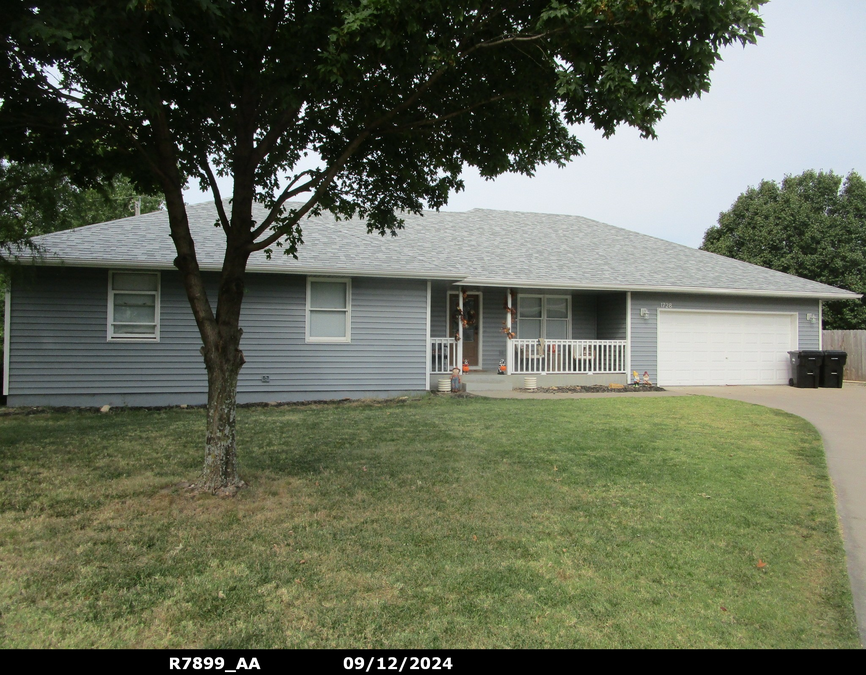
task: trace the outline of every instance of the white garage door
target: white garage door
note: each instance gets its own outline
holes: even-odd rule
[[[660,386],[698,385],[787,384],[789,376],[788,351],[797,349],[797,320],[795,314],[686,311],[660,310],[658,317],[658,378]]]

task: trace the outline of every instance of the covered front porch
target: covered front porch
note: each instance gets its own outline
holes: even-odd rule
[[[629,362],[628,329],[628,295],[624,292],[603,292],[576,290],[480,287],[463,287],[442,283],[431,285],[430,354],[429,366],[431,375],[443,375],[465,364],[469,367],[468,381],[503,382],[497,388],[523,387],[523,376],[530,375],[539,377],[539,386],[624,383],[628,380]]]

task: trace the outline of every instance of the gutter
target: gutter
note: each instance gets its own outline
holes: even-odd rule
[[[600,291],[686,293],[712,295],[730,295],[752,297],[809,298],[824,300],[847,300],[860,299],[863,295],[841,289],[836,293],[812,291],[790,291],[709,287],[627,284],[605,284],[557,283],[510,279],[504,280],[467,277],[444,274],[441,269],[426,271],[382,270],[324,267],[277,267],[255,264],[247,266],[247,272],[255,273],[332,276],[337,275],[374,278],[414,279],[447,281],[466,286]],[[63,259],[56,257],[52,258],[31,259],[33,263],[49,266],[60,266],[119,269],[174,270],[173,263],[123,261],[107,261],[103,259]],[[202,264],[199,269],[210,272],[221,272],[221,266]]]

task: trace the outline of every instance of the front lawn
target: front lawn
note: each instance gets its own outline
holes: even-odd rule
[[[243,409],[238,413],[242,474],[252,486],[231,499],[189,495],[179,483],[194,479],[202,461],[203,410],[65,412],[0,416],[0,645],[7,647],[378,647],[382,648],[577,647],[859,647],[840,536],[820,439],[808,422],[783,413],[733,401],[696,397],[524,401],[431,397],[390,402]]]

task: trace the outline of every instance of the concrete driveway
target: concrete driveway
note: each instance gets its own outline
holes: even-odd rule
[[[670,387],[670,393],[702,395],[733,399],[778,409],[803,417],[815,426],[823,438],[830,475],[836,490],[837,508],[842,524],[849,576],[851,583],[861,642],[866,645],[866,383],[845,382],[842,389],[799,389],[784,386]]]

